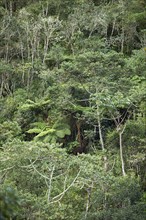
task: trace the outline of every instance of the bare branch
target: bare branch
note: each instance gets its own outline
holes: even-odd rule
[[[70,185],[66,188],[65,187],[67,178],[65,178],[64,185],[64,191],[56,196],[51,200],[53,201],[49,203],[51,204],[57,202],[59,202],[63,197],[66,192],[73,186],[79,175],[81,171],[80,169],[79,171],[74,179]]]
[[[7,169],[0,170],[0,172],[1,172],[13,169],[15,166],[14,164],[14,166],[6,168]]]
[[[51,172],[49,180],[49,184],[48,195],[48,203],[50,201],[51,189],[52,184],[52,180],[55,168],[55,165],[54,165]]]

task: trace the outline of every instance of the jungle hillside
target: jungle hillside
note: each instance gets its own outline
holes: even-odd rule
[[[0,220],[146,220],[146,215],[146,69],[146,0],[14,0],[0,0]]]

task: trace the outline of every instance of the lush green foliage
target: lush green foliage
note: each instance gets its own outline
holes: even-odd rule
[[[144,0],[95,1],[79,0],[42,0],[36,1],[0,0],[0,7],[0,144],[0,219],[18,219],[80,220],[84,219],[111,220],[146,220],[146,177],[145,173],[146,159],[145,155],[146,113],[145,105],[146,89],[145,79],[146,73],[146,15],[145,10],[146,6]]]

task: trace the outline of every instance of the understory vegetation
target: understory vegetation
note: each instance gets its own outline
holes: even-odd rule
[[[146,215],[146,137],[146,4],[146,0],[24,0],[0,0],[0,220],[19,220],[146,220]]]

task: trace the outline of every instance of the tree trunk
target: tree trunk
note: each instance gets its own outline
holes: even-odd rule
[[[81,122],[79,121],[78,120],[76,124],[77,128],[77,140],[79,143],[81,150],[83,146],[82,145],[82,141],[81,128]]]
[[[120,155],[122,168],[122,172],[123,176],[126,176],[125,168],[123,156],[123,152],[122,139],[122,132],[119,132],[119,137],[120,151]]]
[[[98,117],[98,124],[99,136],[102,150],[104,151],[105,149],[102,135],[101,124],[99,114]]]
[[[103,152],[105,150],[103,138],[102,134],[101,123],[99,115],[99,112],[98,114],[98,118],[97,116],[98,122],[98,126],[99,134],[100,142],[102,150]],[[106,172],[107,170],[107,158],[108,157],[104,156],[104,168]]]

